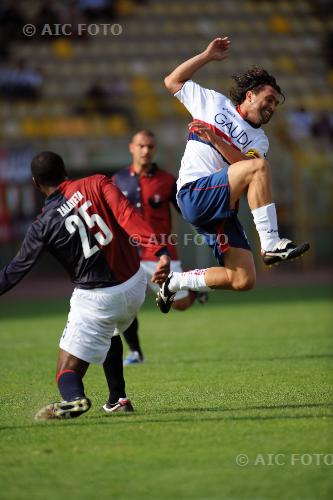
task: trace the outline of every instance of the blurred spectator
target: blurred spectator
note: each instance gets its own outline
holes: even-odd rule
[[[114,18],[115,14],[115,0],[77,0],[77,5],[79,9],[84,15],[89,22],[94,22],[102,19],[107,20]]]
[[[318,14],[322,17],[326,19],[329,15],[333,14],[333,5],[332,0],[312,0],[312,4],[315,8]]]
[[[120,115],[125,117],[129,125],[133,126],[133,113],[130,107],[121,103],[122,99],[127,100],[129,91],[127,83],[120,79],[113,78],[113,81],[105,83],[101,82],[95,82],[91,87],[86,94],[86,99],[85,104],[77,109],[80,114],[84,113],[96,113],[104,116],[115,115]]]
[[[323,45],[323,52],[330,67],[331,68],[333,68],[333,29],[326,34]]]
[[[2,0],[0,3],[0,59],[5,60],[8,55],[8,50],[10,41],[19,39],[23,37],[22,27],[26,24],[26,20],[23,14],[15,4],[15,0]]]
[[[34,18],[33,22],[37,29],[37,34],[41,34],[46,24],[52,26],[56,24],[65,24],[67,21],[66,15],[67,9],[63,6],[53,0],[49,0],[42,3]],[[43,39],[48,40],[52,40],[52,37],[43,37]]]
[[[298,140],[303,138],[310,137],[312,133],[311,126],[312,128],[312,116],[310,112],[303,107],[299,107],[299,108],[292,110],[288,112],[287,118],[289,129],[289,134],[294,140]]]
[[[325,138],[329,140],[333,140],[333,113],[322,112],[317,115],[313,121],[311,129],[314,137],[319,138]]]
[[[0,97],[8,99],[35,99],[40,97],[41,88],[43,84],[43,77],[42,72],[38,69],[29,68],[23,60],[22,60],[17,62],[15,66],[5,66],[0,68]]]
[[[64,4],[51,0],[49,1],[45,1],[39,5],[40,7],[35,16],[33,22],[36,26],[37,30],[37,34],[41,35],[46,25],[50,26],[51,31],[55,30],[54,25],[58,24],[61,25],[68,25],[72,26],[70,35],[65,32],[63,34],[61,29],[59,29],[56,38],[64,37],[69,38],[69,37],[74,38],[78,36],[78,32],[77,25],[86,23],[86,18],[81,11],[78,5],[78,0],[69,0]],[[52,41],[56,37],[50,36],[41,36],[39,37],[46,41]],[[84,32],[80,34],[80,40],[86,38],[86,33]],[[39,38],[32,37],[34,41]]]
[[[322,47],[325,57],[331,68],[333,68],[333,31],[331,27],[327,24],[326,30],[323,26],[322,35],[323,35],[322,42]],[[324,22],[330,20],[333,14],[333,4],[332,0],[313,0],[312,3],[316,13]]]

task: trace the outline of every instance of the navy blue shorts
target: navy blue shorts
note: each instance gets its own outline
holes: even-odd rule
[[[220,265],[223,265],[223,255],[230,247],[241,248],[249,250],[251,249],[242,226],[237,217],[237,210],[230,210],[230,188],[228,180],[228,168],[226,167],[220,171],[212,175],[200,178],[183,186],[179,191],[177,196],[180,209],[185,219],[194,226],[197,231],[204,236],[207,243],[212,249],[214,255]]]

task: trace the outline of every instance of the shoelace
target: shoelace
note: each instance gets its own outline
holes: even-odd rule
[[[290,243],[292,243],[291,240],[284,238],[282,239],[281,239],[277,245],[276,250],[282,250],[286,249],[287,245]]]

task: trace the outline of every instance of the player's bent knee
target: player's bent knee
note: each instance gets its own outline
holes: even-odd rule
[[[258,159],[253,160],[254,164],[254,169],[255,173],[264,174],[268,173],[270,169],[270,165],[269,165],[268,161],[262,158],[258,158]]]
[[[242,287],[241,287],[240,291],[248,291],[254,288],[255,286],[256,281],[255,277],[250,277],[242,283]]]
[[[250,275],[242,276],[241,278],[237,278],[232,282],[232,286],[233,290],[238,291],[248,291],[254,288],[256,281],[255,273]]]

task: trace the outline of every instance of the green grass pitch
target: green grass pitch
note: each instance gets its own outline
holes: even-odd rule
[[[147,360],[145,365],[126,368],[127,388],[136,410],[135,414],[106,416],[99,409],[107,394],[101,367],[91,366],[85,378],[86,392],[93,402],[93,409],[81,418],[70,421],[35,423],[32,416],[41,406],[59,398],[54,378],[58,341],[66,320],[68,301],[11,302],[8,298],[1,303],[0,316],[1,365],[0,446],[0,498],[5,500],[106,499],[294,499],[332,499],[333,408],[331,367],[333,358],[332,323],[332,294],[329,287],[266,288],[243,294],[214,292],[206,306],[196,305],[185,313],[171,312],[168,316],[160,315],[150,297],[139,315],[141,336]],[[238,466],[235,458],[241,454],[247,455],[248,465]]]

